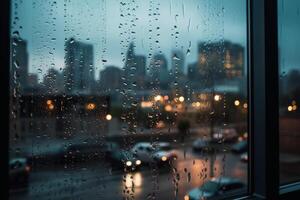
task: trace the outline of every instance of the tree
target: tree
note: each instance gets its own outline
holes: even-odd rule
[[[177,127],[178,131],[180,134],[181,138],[181,142],[183,143],[186,136],[190,127],[190,123],[189,120],[185,119],[183,119],[179,121]]]

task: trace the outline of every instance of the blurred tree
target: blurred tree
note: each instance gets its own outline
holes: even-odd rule
[[[181,141],[183,143],[188,132],[190,128],[190,124],[189,120],[185,119],[181,119],[178,123],[177,128],[180,135]]]

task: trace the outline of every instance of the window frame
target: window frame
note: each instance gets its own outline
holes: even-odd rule
[[[247,195],[236,199],[288,199],[295,195],[300,195],[300,182],[280,186],[279,181],[279,144],[278,81],[278,71],[279,67],[278,62],[278,47],[277,0],[247,0],[247,14],[248,18],[247,22],[248,36],[247,43],[248,53],[247,57],[248,73],[248,98],[249,102],[248,125],[250,135],[248,144],[249,146],[248,185],[249,189]],[[1,29],[1,63],[5,66],[10,66],[10,13],[11,9],[10,0],[3,0],[0,13]],[[1,91],[3,96],[1,106],[1,130],[5,133],[9,133],[9,84],[10,80],[9,67],[1,67]],[[2,158],[5,170],[1,170],[2,180],[1,192],[3,199],[9,198],[9,153],[9,134],[2,134],[1,145]]]

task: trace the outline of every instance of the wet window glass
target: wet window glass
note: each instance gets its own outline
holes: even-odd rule
[[[10,130],[10,199],[159,199],[163,200],[172,199],[196,200],[246,193],[248,182],[248,132],[247,115],[248,111],[247,90],[247,0],[59,0],[11,0]],[[286,101],[296,107],[297,97]]]
[[[299,109],[300,97],[300,84],[299,80],[300,76],[300,63],[299,54],[300,40],[298,36],[300,33],[299,19],[300,20],[300,1],[290,1],[278,0],[278,27],[279,75],[279,114],[280,116],[279,121],[280,161],[280,183],[285,184],[300,181],[300,151],[299,147],[300,143],[300,128],[299,124],[300,120],[300,113]]]

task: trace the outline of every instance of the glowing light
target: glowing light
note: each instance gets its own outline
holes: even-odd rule
[[[53,110],[54,109],[54,105],[53,104],[49,104],[51,105],[48,105],[48,109]]]
[[[96,107],[97,106],[93,103],[89,103],[86,105],[86,109],[89,110],[94,110]]]
[[[183,96],[180,96],[179,99],[180,102],[184,102],[184,100],[185,100]]]
[[[172,106],[170,105],[166,105],[165,107],[165,111],[169,112],[172,111]]]
[[[53,103],[52,100],[47,100],[46,104],[47,102],[47,105],[51,105]]]
[[[189,196],[187,195],[185,195],[184,198],[184,200],[190,200]]]
[[[288,106],[288,110],[290,113],[293,109],[293,107],[292,106]]]
[[[297,110],[297,105],[293,105],[292,108],[293,110]]]
[[[132,174],[130,173],[126,174],[125,181],[125,186],[129,188],[136,187],[141,187],[142,185],[142,177],[141,173],[137,172],[139,173]]]
[[[112,120],[112,115],[111,114],[107,114],[106,116],[106,120],[108,120],[108,121]]]
[[[161,160],[163,161],[167,161],[167,157],[166,156],[162,156]]]
[[[141,107],[144,108],[151,108],[153,105],[153,103],[149,101],[142,101],[141,103]]]
[[[154,100],[157,101],[161,101],[162,100],[162,96],[160,95],[158,95],[154,97]]]
[[[234,103],[235,106],[239,106],[240,105],[240,101],[239,100],[235,100]]]
[[[141,160],[136,160],[135,164],[137,165],[141,165]]]
[[[246,103],[244,103],[243,106],[246,110],[248,108],[248,104]]]
[[[221,97],[220,95],[215,95],[214,98],[215,101],[220,101]]]
[[[132,162],[131,161],[127,161],[126,164],[126,166],[130,167],[131,165],[132,167]]]

